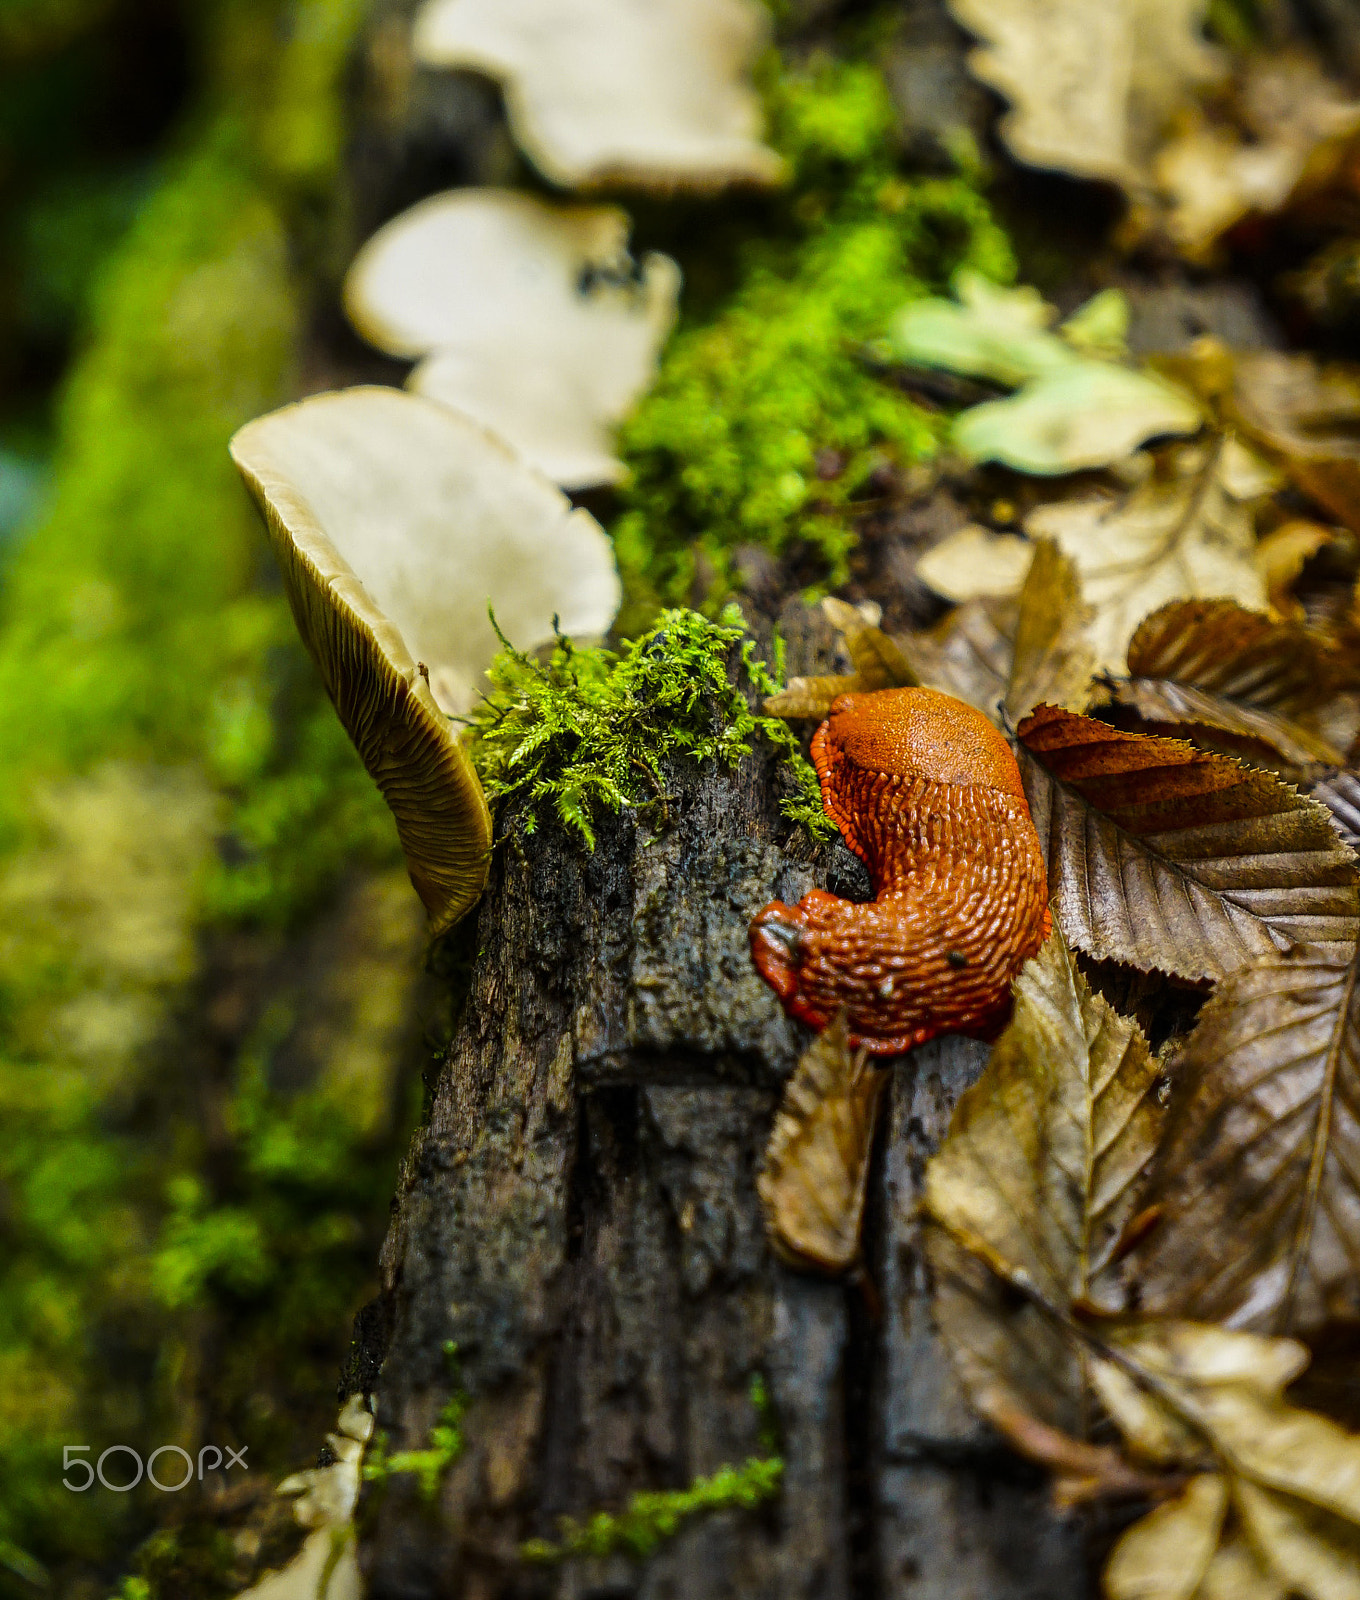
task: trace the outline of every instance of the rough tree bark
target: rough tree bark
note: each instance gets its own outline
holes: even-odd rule
[[[980,1072],[987,1048],[959,1037],[937,1041],[892,1065],[890,1112],[879,1123],[865,1246],[879,1307],[860,1287],[805,1276],[777,1262],[767,1247],[755,1180],[780,1087],[811,1035],[788,1020],[749,962],[746,923],[774,895],[793,902],[817,883],[846,891],[850,857],[841,845],[816,854],[778,813],[786,779],[762,748],[737,769],[676,770],[666,822],[624,817],[603,829],[593,856],[555,829],[500,849],[476,928],[477,952],[466,1011],[405,1172],[383,1258],[384,1298],[363,1318],[352,1383],[377,1385],[380,1423],[395,1448],[421,1448],[453,1387],[444,1341],[456,1341],[467,1396],[466,1447],[430,1506],[409,1477],[397,1477],[361,1514],[361,1558],[375,1599],[616,1596],[801,1600],[1074,1600],[1090,1592],[1079,1527],[1051,1514],[1041,1481],[1010,1458],[966,1410],[932,1322],[915,1212],[924,1161],[941,1136],[958,1093]],[[557,1517],[618,1508],[638,1488],[672,1488],[763,1451],[751,1378],[765,1378],[786,1462],[781,1494],[765,1508],[701,1516],[643,1565],[620,1557],[535,1569],[517,1558],[522,1539],[555,1536]],[[791,670],[814,667],[807,628]]]

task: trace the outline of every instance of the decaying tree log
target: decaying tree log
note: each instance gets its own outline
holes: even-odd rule
[[[429,1504],[410,1475],[394,1476],[361,1512],[361,1559],[375,1600],[428,1597],[593,1596],[958,1600],[1061,1600],[1089,1593],[1080,1529],[1049,1511],[1043,1487],[967,1411],[932,1323],[915,1211],[923,1167],[961,1090],[979,1074],[987,1047],[958,1037],[939,1040],[896,1062],[867,1205],[866,1285],[813,1279],[777,1262],[767,1246],[755,1182],[779,1090],[811,1035],[789,1021],[749,963],[747,921],[774,895],[792,903],[851,859],[840,845],[816,855],[778,811],[787,780],[767,750],[757,748],[735,772],[716,766],[674,772],[667,819],[625,816],[603,828],[593,855],[552,827],[499,850],[476,930],[477,955],[465,1014],[408,1163],[383,1256],[384,1297],[363,1319],[352,1384],[377,1387],[380,1425],[395,1450],[422,1447],[457,1381],[467,1392],[466,1446]],[[785,1467],[780,1493],[764,1507],[699,1515],[643,1564],[621,1555],[536,1568],[519,1559],[522,1540],[557,1537],[557,1518],[618,1509],[639,1489],[674,1489],[766,1450],[751,1381],[766,1383]],[[805,645],[792,671],[817,666]],[[444,1351],[457,1343],[458,1380]]]

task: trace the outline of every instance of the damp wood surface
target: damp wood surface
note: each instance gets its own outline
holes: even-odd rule
[[[773,892],[791,901],[835,878],[842,851],[814,852],[778,813],[782,774],[759,748],[734,772],[718,766],[673,775],[668,826],[625,817],[604,827],[592,856],[554,828],[498,852],[475,931],[476,955],[465,1015],[435,1088],[429,1122],[410,1153],[383,1256],[384,1297],[363,1317],[351,1382],[379,1377],[379,1423],[394,1449],[420,1448],[452,1391],[445,1342],[458,1345],[467,1445],[429,1505],[411,1479],[394,1478],[361,1514],[361,1558],[374,1598],[592,1596],[957,1600],[1079,1600],[1088,1594],[1082,1524],[1051,1512],[1040,1475],[1016,1462],[967,1410],[932,1322],[915,1210],[923,1166],[943,1135],[955,1100],[983,1068],[987,1046],[958,1036],[935,1040],[894,1065],[869,1182],[865,1269],[874,1289],[805,1275],[777,1261],[768,1246],[755,1183],[781,1086],[812,1035],[788,1019],[750,964],[746,925]],[[523,1540],[555,1537],[558,1519],[621,1509],[636,1490],[673,1489],[768,1450],[750,1388],[757,1375],[766,1384],[784,1468],[781,1492],[765,1506],[698,1517],[642,1564],[622,1555],[535,1568],[519,1560]],[[829,656],[830,633],[808,618],[789,669],[812,670]]]

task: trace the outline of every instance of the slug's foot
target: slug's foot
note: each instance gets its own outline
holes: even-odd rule
[[[901,1054],[944,1032],[961,1032],[983,1038],[994,1038],[1009,1017],[1011,969],[997,970],[975,949],[964,950],[952,942],[938,920],[905,915],[902,902],[850,903],[817,889],[793,907],[778,901],[766,906],[749,925],[753,963],[792,1016],[820,1032],[844,1006],[850,1027],[849,1044],[879,1057]]]

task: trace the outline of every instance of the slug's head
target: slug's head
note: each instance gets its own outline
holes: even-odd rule
[[[822,786],[825,808],[840,827],[851,847],[862,853],[855,837],[854,812],[864,801],[864,776],[920,778],[933,783],[983,786],[1022,800],[1024,792],[1014,755],[1005,737],[981,712],[959,699],[927,688],[903,688],[839,696],[814,737],[811,752]]]

